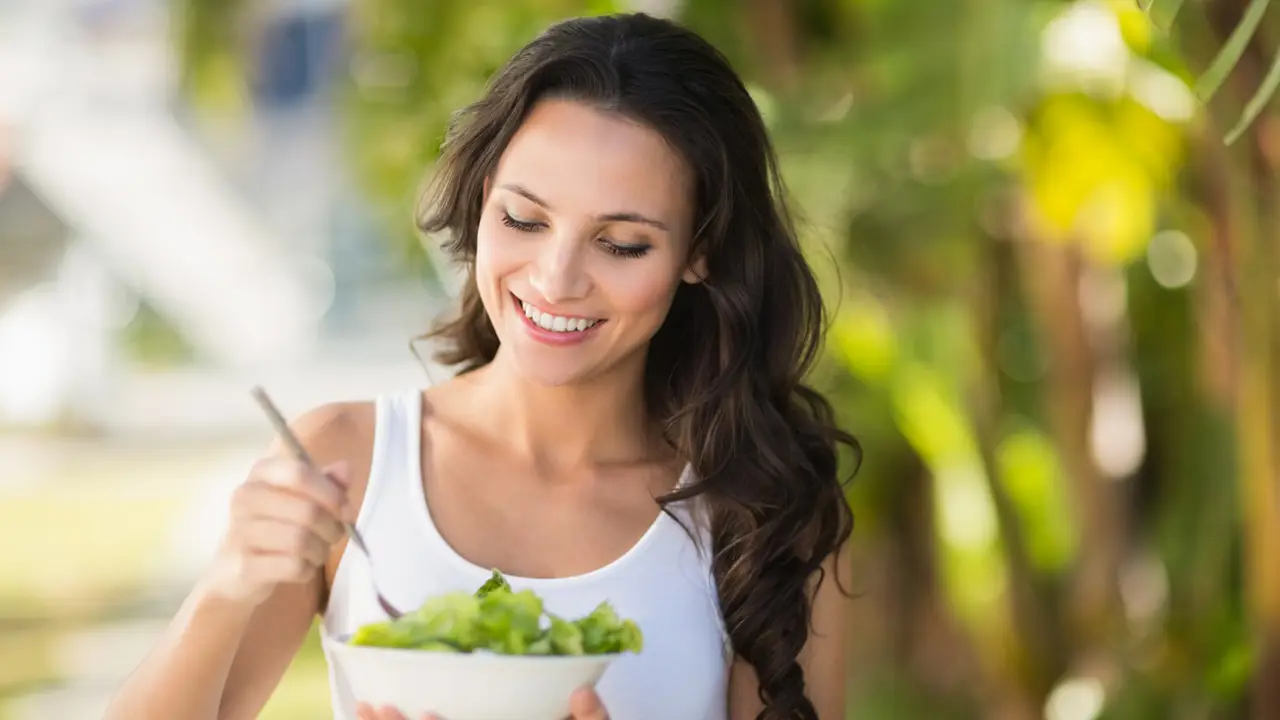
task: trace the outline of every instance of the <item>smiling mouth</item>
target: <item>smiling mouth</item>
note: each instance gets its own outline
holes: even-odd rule
[[[542,329],[547,331],[567,334],[586,331],[606,321],[601,319],[570,316],[560,316],[545,312],[533,305],[524,301],[512,294],[513,301],[519,309],[531,323]]]

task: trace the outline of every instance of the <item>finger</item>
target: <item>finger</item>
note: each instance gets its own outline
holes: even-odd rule
[[[379,720],[375,711],[368,705],[364,703],[359,703],[357,706],[357,720]]]
[[[264,517],[252,519],[241,528],[243,545],[255,553],[283,555],[301,558],[312,565],[322,565],[327,559],[330,545],[326,540],[305,527],[291,524],[284,521]]]
[[[278,496],[271,501],[262,504],[262,514],[269,517],[274,517],[296,525],[307,527],[330,544],[341,538],[344,532],[340,514],[335,515],[331,508],[318,504],[314,499],[273,488],[268,488]]]
[[[407,718],[395,708],[390,706],[384,706],[378,710],[379,712],[377,716],[378,720],[407,720]]]
[[[261,580],[266,582],[287,583],[303,583],[309,581],[315,574],[320,566],[312,564],[300,558],[286,555],[254,553],[249,560],[253,565],[253,573]]]
[[[253,518],[268,518],[309,529],[331,545],[343,536],[343,527],[338,517],[328,508],[307,497],[255,480],[243,487],[239,492],[240,507],[236,514]]]
[[[321,469],[321,473],[326,477],[335,482],[344,490],[350,489],[350,477],[349,464],[345,461],[339,461],[325,466]]]
[[[597,693],[592,688],[579,688],[571,698],[572,720],[608,720],[607,713]]]
[[[335,516],[340,515],[346,503],[346,490],[342,483],[289,458],[270,458],[259,462],[252,475],[254,479],[310,498],[327,508]]]
[[[346,461],[339,461],[326,466],[321,471],[324,476],[338,486],[343,495],[343,505],[337,519],[340,521],[338,531],[345,534],[345,528],[342,523],[355,523],[360,509],[359,503],[353,503],[349,495],[351,484],[349,466]]]

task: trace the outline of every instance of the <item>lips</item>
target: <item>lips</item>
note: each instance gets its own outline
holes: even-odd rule
[[[534,339],[547,344],[558,345],[576,344],[594,335],[597,328],[605,323],[606,319],[581,316],[559,315],[547,312],[530,303],[524,301],[512,293],[512,301],[516,310],[523,316],[523,323]]]
[[[513,294],[512,296],[518,307],[528,320],[539,328],[550,332],[565,333],[583,332],[604,321],[603,319],[579,316],[565,315],[559,315],[547,312],[536,306],[520,299]]]

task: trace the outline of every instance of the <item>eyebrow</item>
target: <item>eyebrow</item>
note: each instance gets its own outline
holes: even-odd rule
[[[597,220],[604,222],[628,222],[648,225],[669,233],[669,227],[664,223],[656,219],[634,212],[615,212],[596,216]],[[522,196],[545,209],[551,210],[551,206],[544,200],[523,186],[516,184],[504,184],[499,187]]]

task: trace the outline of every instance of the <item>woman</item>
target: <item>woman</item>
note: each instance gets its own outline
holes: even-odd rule
[[[378,585],[394,604],[409,608],[435,592],[475,588],[497,567],[517,589],[534,588],[553,612],[577,616],[606,598],[645,632],[645,651],[616,661],[598,686],[572,698],[577,719],[842,718],[846,601],[834,576],[853,523],[837,477],[837,443],[857,444],[834,426],[830,405],[801,382],[820,341],[822,303],[779,196],[775,162],[761,116],[724,57],[695,35],[663,19],[626,15],[567,21],[551,28],[508,61],[483,98],[456,118],[429,195],[421,228],[452,235],[448,248],[468,271],[459,317],[433,332],[459,376],[431,389],[312,410],[293,426],[326,474],[309,474],[277,446],[235,493],[230,525],[216,560],[186,602],[168,633],[123,687],[110,712],[114,718],[251,718],[267,700],[318,613],[334,634],[380,618],[365,557],[346,550],[339,519],[355,520],[376,560]],[[339,718],[394,718],[395,712],[355,705],[334,665],[334,708]]]

